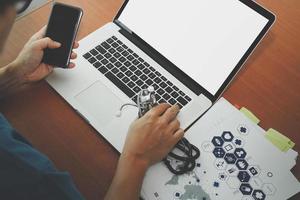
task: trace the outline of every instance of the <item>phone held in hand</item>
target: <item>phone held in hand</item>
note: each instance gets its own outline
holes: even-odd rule
[[[72,54],[73,44],[75,40],[80,23],[83,13],[82,9],[80,8],[60,3],[54,3],[51,14],[49,20],[45,36],[50,38],[55,41],[61,43],[61,47],[56,49],[51,49],[47,48],[44,52],[43,62],[57,67],[67,68],[69,64],[71,55]]]

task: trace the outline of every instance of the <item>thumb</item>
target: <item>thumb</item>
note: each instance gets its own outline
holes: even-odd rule
[[[47,37],[36,41],[35,43],[38,49],[43,50],[47,48],[53,49],[58,48],[61,46],[61,43],[54,41],[48,37]]]

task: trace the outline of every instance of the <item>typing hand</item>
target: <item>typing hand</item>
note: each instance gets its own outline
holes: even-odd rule
[[[180,123],[176,117],[179,112],[179,106],[171,106],[167,104],[161,104],[146,113],[143,117],[137,120],[131,125],[126,141],[122,156],[127,156],[129,155],[137,160],[140,160],[145,163],[147,167],[160,161],[170,152],[178,141],[182,139],[184,135],[184,131],[180,127]]]
[[[19,81],[26,83],[38,81],[43,79],[50,74],[53,70],[53,66],[46,64],[41,62],[44,54],[44,49],[48,48],[53,49],[60,48],[61,44],[50,39],[44,37],[46,29],[46,26],[38,32],[32,36],[28,42],[27,42],[17,58],[12,64],[13,70],[18,76],[21,80]],[[72,52],[71,59],[76,59],[77,55],[76,53]],[[73,48],[75,49],[79,47],[79,43],[75,41]],[[75,63],[70,63],[69,68],[75,67]]]

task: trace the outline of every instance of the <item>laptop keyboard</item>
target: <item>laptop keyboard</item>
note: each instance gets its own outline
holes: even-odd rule
[[[192,99],[182,91],[153,67],[116,37],[113,36],[83,55],[83,57],[87,60],[104,75],[137,104],[137,94],[143,89],[153,86],[156,92],[156,98],[159,103],[168,103],[172,105],[177,104],[182,108],[188,104]]]

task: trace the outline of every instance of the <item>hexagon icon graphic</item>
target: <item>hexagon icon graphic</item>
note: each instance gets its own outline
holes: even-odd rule
[[[247,169],[249,165],[246,160],[242,159],[238,159],[240,160],[237,160],[236,165],[238,169],[242,170],[246,170]]]
[[[265,200],[266,196],[264,192],[261,190],[254,190],[252,194],[252,197],[256,200]]]
[[[222,134],[222,139],[226,142],[231,142],[232,141],[234,137],[232,133],[229,131],[224,131]]]
[[[250,178],[251,178],[247,171],[240,171],[238,174],[238,179],[242,182],[249,182]]]
[[[226,169],[227,165],[227,163],[222,159],[216,159],[214,163],[214,164],[216,168],[216,169],[221,170],[222,170]]]
[[[213,154],[214,154],[216,158],[223,158],[226,152],[221,148],[217,147],[213,150]]]
[[[221,137],[217,136],[213,137],[212,141],[213,145],[217,147],[221,147],[224,143],[223,139]]]
[[[239,189],[240,191],[243,195],[251,195],[253,190],[253,188],[249,185],[251,184],[244,183],[242,184],[241,185]]]
[[[276,193],[276,189],[274,185],[271,183],[266,183],[265,185],[264,183],[262,190],[263,188],[264,193],[267,195],[274,195]]]
[[[240,158],[245,158],[247,154],[245,150],[242,148],[236,148],[234,152],[234,153],[236,157],[242,159]]]
[[[241,138],[235,137],[232,142],[237,148],[240,148],[244,146],[244,140]]]
[[[229,164],[235,164],[236,160],[237,160],[234,154],[230,153],[227,153],[224,158],[225,161]]]
[[[248,170],[252,176],[258,176],[260,173],[260,168],[257,166],[250,166],[249,165]]]

